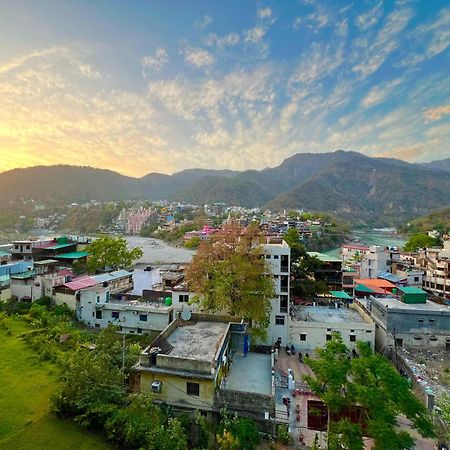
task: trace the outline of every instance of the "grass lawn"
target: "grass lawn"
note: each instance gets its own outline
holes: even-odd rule
[[[0,448],[9,450],[36,449],[53,449],[57,450],[86,449],[112,449],[102,437],[76,427],[73,423],[56,418],[50,411],[50,397],[57,387],[58,367],[50,363],[41,363],[36,361],[33,356],[33,352],[17,335],[27,330],[27,324],[19,319],[15,318],[6,318],[7,327],[13,332],[9,337],[4,331],[0,330]]]

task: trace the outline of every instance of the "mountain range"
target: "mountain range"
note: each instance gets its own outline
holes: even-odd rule
[[[38,202],[51,203],[78,203],[92,200],[107,201],[128,199],[175,200],[198,204],[217,202],[250,207],[267,207],[274,210],[299,208],[311,211],[325,211],[354,222],[382,225],[395,224],[401,221],[421,215],[450,204],[450,158],[429,163],[413,164],[395,159],[369,157],[356,152],[338,150],[327,153],[298,153],[286,159],[278,166],[261,170],[234,171],[228,170],[190,169],[170,175],[151,173],[141,178],[128,177],[109,170],[64,165],[35,167],[11,170],[0,174],[0,205],[4,206],[21,199],[33,199]]]

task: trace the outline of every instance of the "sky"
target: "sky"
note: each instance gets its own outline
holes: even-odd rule
[[[245,0],[207,1],[169,0],[155,1],[73,0],[2,0],[0,18],[0,171],[37,165],[66,164],[108,168],[137,178],[151,172],[172,173],[189,168],[259,169],[280,164],[284,159],[298,152],[326,152],[340,149],[357,151],[372,156],[394,157],[415,163],[450,157],[450,4],[443,0],[352,1],[296,0],[260,1]]]

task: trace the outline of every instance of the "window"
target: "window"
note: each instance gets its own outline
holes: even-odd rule
[[[285,317],[283,316],[275,316],[275,324],[278,325],[284,325],[285,323]]]
[[[26,249],[29,250],[30,250],[30,245],[26,245]]]
[[[326,337],[326,341],[331,341],[332,339],[332,335],[331,334],[327,334]]]
[[[418,323],[421,324],[424,322],[424,319],[418,319]]]
[[[351,329],[350,332],[353,333],[356,331],[353,329]]]
[[[199,396],[199,384],[197,383],[187,382],[187,393],[188,395]]]
[[[371,333],[373,331],[369,330],[366,330],[366,333]]]
[[[429,323],[432,324],[434,323],[434,319],[429,319]]]
[[[102,319],[102,312],[101,310],[97,310],[96,313],[96,319]]]
[[[300,334],[300,341],[306,341],[306,339],[307,335],[305,334]]]
[[[280,313],[287,313],[288,307],[288,296],[286,295],[280,295]]]
[[[119,317],[119,312],[117,311],[112,311],[111,313],[111,317],[114,319],[118,319]]]
[[[437,341],[438,339],[436,336],[432,335],[429,337],[430,342],[431,341]]]
[[[18,250],[19,249],[19,245],[15,245],[15,249]]]
[[[414,338],[414,340],[420,340],[423,338],[421,336],[417,335],[415,335]]]
[[[269,255],[265,255],[266,260],[267,259],[270,259],[272,257]]]
[[[139,319],[139,321],[146,322],[147,322],[148,316],[145,314],[140,314]]]
[[[106,293],[106,302],[109,302],[110,298],[110,293],[108,290]]]
[[[275,259],[279,259],[279,255],[274,255],[273,259],[274,258]]]
[[[185,303],[189,302],[189,295],[187,294],[183,294],[179,295],[179,302],[181,303]]]
[[[97,296],[96,299],[96,303],[100,303],[100,296]]]
[[[142,334],[142,328],[138,327],[137,329],[137,333],[140,334]]]
[[[349,335],[350,342],[355,342],[356,340],[356,336],[354,335]]]
[[[414,282],[418,282],[419,281],[419,277],[417,276],[414,277]]]
[[[327,331],[332,331],[332,329],[330,328],[328,328]]]
[[[100,328],[100,324],[95,324],[95,328]]]

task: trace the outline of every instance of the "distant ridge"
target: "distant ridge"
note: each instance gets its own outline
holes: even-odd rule
[[[199,204],[221,201],[230,204],[252,207],[268,207],[275,210],[297,208],[315,211],[326,211],[356,222],[384,224],[394,224],[450,205],[450,159],[420,164],[412,164],[394,159],[369,157],[356,152],[339,150],[327,153],[298,153],[285,160],[277,167],[239,172],[227,170],[189,169],[170,175],[151,173],[141,178],[128,177],[109,170],[64,165],[42,166],[12,170],[0,174],[0,206],[5,207],[12,200],[28,199],[53,204],[68,204],[74,202],[127,200],[125,199],[176,200]]]

